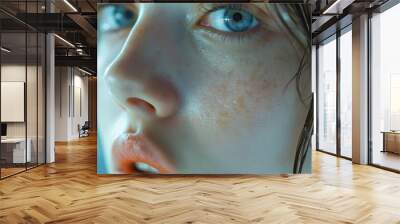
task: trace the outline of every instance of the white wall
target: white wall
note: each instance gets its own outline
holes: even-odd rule
[[[76,71],[75,69],[74,81],[73,86],[74,84],[74,90],[72,98],[74,99],[74,107],[72,108],[71,133],[72,138],[77,138],[79,137],[78,128],[77,129],[78,124],[83,125],[85,121],[88,121],[88,78],[86,75],[85,77],[81,76],[84,73],[77,73],[80,75],[76,75]]]
[[[69,104],[68,103],[69,98],[68,94],[69,82],[70,84],[68,73],[69,69],[66,67],[56,67],[55,70],[55,141],[66,141],[68,138],[68,121],[67,117],[69,116],[68,111]]]
[[[25,77],[26,73],[25,69],[25,64],[23,65],[14,64],[11,64],[7,65],[2,65],[1,68],[1,81],[15,81],[26,82]],[[25,137],[25,126],[26,126],[24,122],[10,122],[12,123],[7,123],[7,137]],[[28,71],[32,69],[32,67],[27,67]],[[1,110],[6,110],[6,108],[1,108]],[[30,74],[30,72],[27,73]]]
[[[31,113],[31,111],[36,111],[37,101],[36,97],[36,66],[29,66],[25,67],[25,65],[11,64],[6,64],[1,66],[1,82],[26,82],[25,77],[27,73],[29,87],[35,86],[35,88],[27,88],[27,106],[31,108],[28,109],[27,118],[28,122],[35,122],[35,128],[34,124],[28,123],[28,129],[32,126],[35,131],[36,129],[36,120],[37,118],[36,113]],[[25,137],[25,122],[7,122],[7,137]],[[1,110],[7,110],[7,108],[1,108]],[[28,137],[29,137],[30,130],[28,130]]]
[[[55,141],[67,141],[79,138],[78,128],[78,124],[83,125],[85,121],[88,121],[88,78],[81,72],[78,69],[69,67],[56,67],[55,98]]]

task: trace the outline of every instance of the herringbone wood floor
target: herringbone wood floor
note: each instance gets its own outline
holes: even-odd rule
[[[400,175],[368,166],[353,165],[348,161],[317,152],[313,154],[313,174],[292,176],[250,176],[246,175],[230,176],[177,176],[140,177],[124,176],[96,176],[96,139],[92,137],[67,144],[58,144],[56,148],[57,163],[40,167],[7,179],[0,181],[0,223],[172,223],[371,223],[375,224],[400,223]]]

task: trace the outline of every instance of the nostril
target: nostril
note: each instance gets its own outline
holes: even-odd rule
[[[140,173],[151,173],[158,174],[161,172],[158,169],[146,163],[140,162],[136,162],[132,164],[132,170],[137,172]]]
[[[149,113],[154,114],[156,113],[156,108],[150,103],[142,99],[134,97],[131,97],[127,99],[127,104],[130,106],[137,107],[142,109]]]

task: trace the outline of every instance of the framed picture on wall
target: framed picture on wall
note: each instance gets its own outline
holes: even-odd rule
[[[98,174],[109,174],[153,173],[160,174],[248,174],[309,173],[311,169],[311,154],[310,149],[313,121],[313,103],[311,89],[311,37],[310,32],[311,16],[308,4],[268,3],[105,3],[98,6]]]
[[[24,104],[25,100],[25,82],[15,82],[17,81],[10,82],[6,81],[2,81],[1,84],[1,122],[24,122],[24,118],[25,108]]]

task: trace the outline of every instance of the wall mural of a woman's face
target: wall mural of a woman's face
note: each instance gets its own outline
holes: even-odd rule
[[[99,129],[98,162],[98,173],[199,173],[203,174],[214,173],[292,173],[297,144],[309,109],[311,90],[311,75],[309,69],[309,45],[308,32],[298,18],[289,11],[289,6],[269,4],[187,3],[128,3],[124,4],[100,4],[98,18],[98,125]],[[310,171],[310,154],[303,170]]]

